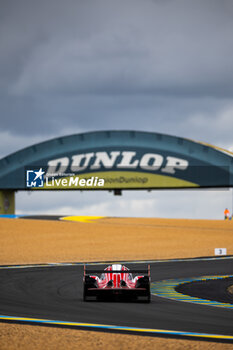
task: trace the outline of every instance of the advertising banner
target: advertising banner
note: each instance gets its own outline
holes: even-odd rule
[[[34,190],[74,190],[99,189],[103,190],[120,189],[154,189],[212,187],[230,187],[232,183],[232,163],[233,158],[231,154],[218,149],[189,140],[166,135],[138,132],[124,131],[100,132],[69,136],[62,139],[56,139],[30,147],[0,160],[0,164],[4,165],[0,170],[0,188]]]

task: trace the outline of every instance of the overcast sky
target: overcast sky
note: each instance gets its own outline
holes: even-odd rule
[[[32,144],[54,137],[87,131],[109,129],[131,129],[165,133],[202,141],[233,150],[233,0],[226,0],[84,0],[39,0],[0,0],[0,157]],[[133,191],[118,198],[108,193],[97,194],[93,192],[85,193],[75,192],[47,194],[36,194],[19,193],[16,197],[18,212],[23,213],[93,214],[104,215],[222,218],[224,207],[233,205],[230,191],[177,191],[137,192]]]

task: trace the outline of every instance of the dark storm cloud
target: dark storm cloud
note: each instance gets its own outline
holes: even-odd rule
[[[1,2],[0,21],[0,107],[1,131],[16,135],[32,136],[46,138],[74,132],[103,129],[132,129],[158,131],[215,142],[225,142],[230,144],[232,123],[229,117],[232,109],[233,77],[232,71],[233,53],[233,1],[200,0],[154,1],[131,0],[123,1],[100,0],[96,1],[63,1],[59,0],[41,1],[9,0]],[[212,133],[207,137],[209,129]]]
[[[35,94],[118,94],[197,95],[231,96],[233,87],[232,76],[233,43],[232,28],[233,1],[173,1],[167,2],[133,1],[119,2],[111,1],[81,2],[39,1],[13,2],[15,6],[6,12],[1,33],[9,33],[3,41],[7,71],[12,66],[15,73],[8,87],[9,94],[21,96]],[[8,66],[10,53],[13,61]]]

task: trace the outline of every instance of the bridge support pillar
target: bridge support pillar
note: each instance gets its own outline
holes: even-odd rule
[[[0,214],[15,214],[15,191],[11,190],[1,190],[0,193]]]

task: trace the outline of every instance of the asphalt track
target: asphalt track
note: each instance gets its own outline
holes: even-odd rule
[[[29,318],[57,320],[90,324],[103,324],[128,327],[170,330],[184,332],[192,332],[233,336],[233,310],[171,300],[164,298],[153,296],[150,304],[143,303],[105,302],[82,302],[82,288],[83,266],[56,266],[50,267],[4,268],[0,270],[0,314]],[[151,276],[153,282],[166,279],[196,277],[204,275],[221,275],[232,274],[233,268],[232,259],[194,260],[157,262],[151,263]],[[144,268],[146,264],[126,264],[131,268]],[[98,269],[102,267],[98,265]]]
[[[190,283],[186,283],[179,285],[176,289],[177,292],[197,298],[202,298],[209,300],[217,301],[221,303],[229,303],[233,304],[233,295],[228,292],[228,288],[233,285],[233,277],[228,278],[224,278],[220,280],[218,279],[211,279],[204,281],[203,280],[199,281],[195,281]]]

